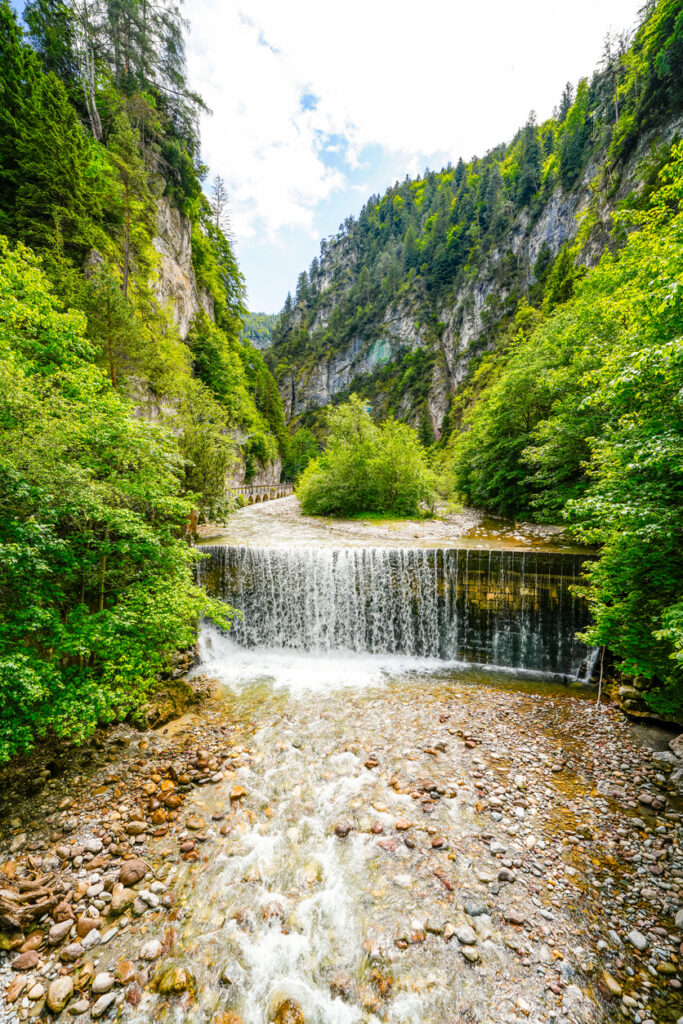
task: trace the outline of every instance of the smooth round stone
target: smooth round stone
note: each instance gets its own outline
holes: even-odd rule
[[[92,984],[91,991],[95,994],[102,994],[108,992],[113,987],[115,980],[113,976],[107,972],[101,972],[96,975]]]
[[[50,983],[47,995],[47,1006],[55,1013],[59,1013],[63,1010],[73,993],[74,987],[72,978],[67,976],[61,976]]]

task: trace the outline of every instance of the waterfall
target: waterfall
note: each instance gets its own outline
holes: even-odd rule
[[[572,593],[585,555],[536,551],[453,549],[379,549],[375,548],[301,549],[207,546],[200,548],[208,557],[200,563],[200,577],[210,591],[241,611],[242,618],[234,623],[231,636],[243,647],[285,648],[320,653],[339,651],[410,656],[527,669],[576,677],[589,651],[574,635],[589,622],[585,602]]]

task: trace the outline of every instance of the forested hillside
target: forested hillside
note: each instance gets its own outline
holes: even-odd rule
[[[173,653],[192,642],[201,613],[227,621],[226,606],[209,600],[193,583],[195,556],[183,537],[197,516],[221,515],[230,505],[229,481],[269,469],[277,474],[287,435],[278,390],[257,349],[240,337],[244,315],[244,283],[224,226],[225,191],[219,178],[207,199],[196,124],[202,101],[186,84],[184,60],[184,23],[174,2],[29,0],[24,12],[24,30],[6,0],[0,5],[0,544],[0,759],[27,746],[50,727],[59,734],[83,736],[99,721],[132,710]]]
[[[587,640],[607,651],[622,674],[624,702],[635,711],[646,707],[681,718],[683,711],[683,308],[681,304],[683,256],[683,148],[683,4],[678,0],[649,3],[633,40],[608,39],[601,68],[588,80],[566,88],[554,117],[539,126],[532,115],[510,144],[494,148],[487,156],[398,184],[366,204],[357,220],[348,219],[337,236],[322,243],[321,255],[299,279],[295,299],[289,298],[276,329],[270,356],[290,418],[319,432],[319,409],[358,391],[380,420],[390,413],[413,423],[431,448],[434,465],[468,504],[505,517],[569,524],[579,539],[595,545],[600,557],[588,567],[584,591],[594,616]]]
[[[272,331],[280,317],[276,314],[254,313],[247,313],[244,319],[244,324],[241,339],[250,341],[256,348],[261,349],[268,348],[272,342]]]
[[[553,117],[539,125],[533,112],[511,142],[494,147],[487,155],[395,184],[381,197],[372,195],[356,219],[348,217],[337,235],[321,242],[320,256],[299,277],[294,297],[288,299],[274,334],[271,365],[279,382],[288,417],[301,417],[310,426],[314,410],[355,390],[367,398],[381,415],[393,413],[418,425],[425,440],[444,437],[459,421],[463,404],[454,397],[475,372],[483,353],[503,350],[517,331],[515,317],[544,316],[571,295],[574,281],[598,259],[606,243],[618,245],[620,235],[612,233],[611,214],[618,205],[644,201],[670,151],[671,142],[680,126],[683,88],[680,0],[649,3],[635,39],[608,38],[601,67],[591,76],[565,88]]]

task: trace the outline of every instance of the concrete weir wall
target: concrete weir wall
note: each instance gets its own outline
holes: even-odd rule
[[[201,549],[211,556],[202,565],[202,578],[211,591],[244,612],[233,631],[235,640],[246,647],[284,647],[316,652],[349,651],[367,654],[385,654],[492,665],[580,677],[590,652],[575,636],[588,622],[588,607],[571,589],[578,582],[583,555],[542,551],[460,549],[304,548],[294,550],[208,545]]]

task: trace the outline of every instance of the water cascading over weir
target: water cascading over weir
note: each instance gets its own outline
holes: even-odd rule
[[[209,556],[200,565],[200,577],[210,591],[243,612],[230,633],[239,646],[292,649],[310,652],[346,652],[408,656],[552,673],[575,679],[584,674],[589,651],[575,636],[589,621],[586,603],[572,592],[586,555],[547,551],[391,548],[290,549],[208,545],[199,549]]]

